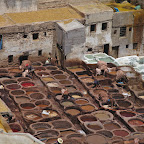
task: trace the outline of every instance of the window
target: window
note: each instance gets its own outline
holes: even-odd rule
[[[114,34],[118,33],[117,32],[117,30],[114,30]]]
[[[41,56],[42,54],[42,50],[39,50],[38,52],[38,56]]]
[[[47,36],[47,34],[48,33],[44,32],[44,36]]]
[[[24,33],[23,38],[27,38],[27,35],[25,34]]]
[[[2,35],[0,35],[0,51],[2,49],[3,39],[2,40]]]
[[[92,48],[88,48],[87,52],[88,50],[88,52],[92,51]]]
[[[126,36],[126,27],[120,27],[120,37]]]
[[[132,27],[129,27],[129,31],[132,31]]]
[[[130,47],[128,46],[130,45],[126,45],[126,48]]]
[[[102,30],[107,30],[107,23],[102,23]]]
[[[8,63],[13,62],[13,55],[9,55],[8,58],[8,62],[10,62]]]
[[[34,33],[33,36],[33,40],[34,40],[38,39],[39,35],[39,33]]]
[[[137,49],[137,43],[133,43],[133,49]]]
[[[94,24],[90,26],[90,32],[96,31],[96,24]]]

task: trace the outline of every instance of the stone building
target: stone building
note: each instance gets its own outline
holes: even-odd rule
[[[144,53],[143,48],[144,50],[144,10],[134,10],[134,5],[132,9],[126,8],[124,9],[114,3],[115,4],[111,3],[111,0],[103,0],[104,4],[95,0],[88,1],[86,0],[80,1],[82,0],[66,0],[58,1],[56,5],[57,8],[53,8],[54,4],[52,0],[34,0],[26,1],[14,0],[10,1],[2,0],[1,2],[5,7],[6,10],[1,11],[0,20],[0,65],[7,65],[12,63],[10,62],[20,62],[24,59],[28,58],[34,61],[37,60],[45,60],[49,52],[51,52],[53,57],[57,56],[62,65],[65,59],[67,60],[77,58],[81,59],[85,53],[104,52],[115,57],[119,57],[127,55],[143,55]],[[120,12],[115,12],[113,5],[118,6]],[[47,9],[48,3],[51,3],[51,8]],[[17,8],[21,5],[21,10]],[[31,4],[34,7],[30,7]]]

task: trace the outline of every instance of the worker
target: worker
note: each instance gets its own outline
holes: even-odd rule
[[[58,138],[56,143],[54,144],[62,144],[63,142],[62,138]]]
[[[23,72],[26,68],[27,67],[32,65],[30,60],[23,60],[22,63],[19,68],[22,69]]]
[[[51,59],[52,61],[51,54],[52,53],[49,53],[45,63],[45,65],[51,64]]]
[[[91,88],[100,87],[99,81],[94,77],[94,86]]]
[[[101,69],[97,68],[95,70],[95,74],[96,76],[101,75]]]
[[[68,99],[68,90],[66,88],[62,88],[64,89],[61,89],[62,97],[64,100]]]
[[[116,74],[116,81],[119,82],[127,82],[127,78],[125,74],[122,70],[118,70]]]

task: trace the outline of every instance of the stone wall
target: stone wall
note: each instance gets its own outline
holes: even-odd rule
[[[0,15],[2,15],[4,13],[21,12],[34,11],[38,10],[37,9],[37,0],[0,0],[0,7],[1,5]]]

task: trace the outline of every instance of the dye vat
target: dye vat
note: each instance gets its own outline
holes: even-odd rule
[[[18,82],[27,81],[29,81],[31,79],[27,77],[21,77],[17,79]]]
[[[77,105],[81,105],[88,104],[90,102],[86,99],[76,99],[75,102]]]
[[[73,116],[76,116],[80,114],[80,110],[73,108],[69,108],[71,109],[67,109],[66,112],[65,110],[66,114]]]
[[[121,128],[119,124],[116,123],[111,121],[112,122],[105,123],[104,126],[105,129],[108,130],[120,129]]]
[[[43,77],[41,76],[45,77],[49,76],[49,73],[47,72],[37,72],[36,74],[41,77]]]
[[[2,83],[4,85],[15,83],[17,83],[17,81],[16,80],[8,79],[7,80],[3,80]]]
[[[49,138],[46,142],[46,144],[55,144],[56,143],[58,138]]]
[[[121,111],[120,114],[121,116],[126,117],[134,117],[136,114],[132,112],[125,111]]]
[[[45,71],[46,69],[47,68],[40,66],[34,67],[34,70],[37,71]]]
[[[144,123],[141,119],[130,119],[129,121],[128,119],[128,124],[132,125],[137,126],[143,125]]]
[[[56,130],[45,130],[47,131],[43,131],[38,134],[37,137],[40,139],[47,138],[45,139],[52,137],[58,137],[60,135],[58,131]]]
[[[5,86],[6,89],[11,90],[16,90],[21,88],[22,87],[18,84],[9,84]]]
[[[24,81],[26,82],[21,82],[21,84],[24,88],[36,86],[35,85],[33,82],[29,81]]]
[[[42,63],[38,61],[39,62],[34,62],[33,61],[32,66],[41,66],[42,64]]]
[[[116,102],[118,106],[118,107],[123,109],[124,108],[125,109],[132,108],[132,105],[130,101],[124,100],[117,100]]]
[[[79,140],[75,139],[68,139],[64,140],[63,144],[82,144]]]
[[[61,101],[61,105],[64,107],[68,107],[76,105],[71,101],[64,101],[62,103]]]
[[[102,75],[99,75],[96,77],[98,80],[105,79],[106,77]]]
[[[23,113],[23,117],[28,120],[33,121],[33,122],[41,120],[42,118],[40,115],[31,111],[32,112],[27,112]]]
[[[68,80],[62,80],[58,82],[63,85],[68,85],[72,84],[72,81]]]
[[[30,110],[35,108],[36,106],[34,104],[30,103],[22,103],[21,105],[20,103],[20,108],[22,108],[24,110]]]
[[[128,72],[127,71],[126,75],[129,79],[130,78],[136,77],[136,73]]]
[[[86,78],[81,78],[80,80],[84,83],[93,83],[94,81],[94,79],[88,77]]]
[[[115,136],[124,137],[128,136],[130,134],[125,130],[114,130],[113,133]]]
[[[103,129],[103,126],[100,124],[94,122],[90,122],[92,123],[88,123],[84,125],[89,129],[96,131]]]
[[[117,72],[116,71],[112,71],[110,72],[109,73],[109,74],[114,75],[116,75]]]
[[[106,111],[104,111],[100,110],[102,111],[97,111],[92,113],[92,115],[93,115],[98,119],[101,121],[104,121],[113,120],[113,116],[110,112]]]
[[[31,98],[35,100],[38,100],[46,98],[45,97],[45,95],[39,92],[34,92],[36,93],[31,93],[30,95],[30,99]]]
[[[133,70],[129,67],[119,67],[122,71],[129,72],[127,71],[131,71]]]
[[[52,75],[59,74],[63,74],[63,72],[59,70],[54,70],[56,71],[51,71],[50,74]]]
[[[80,108],[85,112],[90,112],[95,110],[95,107],[93,105],[89,104],[85,105],[82,105]]]
[[[27,95],[31,95],[30,94],[35,92],[39,92],[39,90],[38,89],[33,87],[30,87],[25,89]]]
[[[88,114],[86,115],[82,115],[78,117],[79,120],[83,122],[90,122],[97,121],[97,119],[93,116]]]
[[[52,118],[60,116],[59,115],[57,111],[53,110],[43,110],[42,115],[43,118]]]
[[[136,109],[136,112],[139,113],[144,113],[144,108],[140,108]]]
[[[50,91],[55,94],[60,94],[61,92],[61,88],[57,87],[52,87],[51,86]]]
[[[137,126],[135,127],[136,131],[140,132],[144,132],[144,126]]]
[[[71,134],[67,135],[67,139],[69,139],[78,138],[76,139],[80,138],[80,139],[84,137],[82,134],[74,133],[75,134]]]
[[[35,105],[39,107],[41,109],[49,107],[51,107],[51,105],[50,101],[46,100],[39,100],[35,102]]]
[[[93,135],[88,135],[86,138],[86,142],[89,144],[107,144],[108,143],[105,137],[105,136],[98,134],[91,134]]]
[[[84,71],[86,69],[82,68],[68,68],[68,70],[72,71],[70,72],[75,72]]]
[[[51,129],[51,125],[46,122],[36,122],[38,123],[34,123],[30,125],[30,129],[32,130],[32,133],[36,133],[38,131],[42,131],[46,130]]]
[[[59,80],[63,79],[67,79],[67,76],[62,74],[58,74],[54,76],[54,78]]]
[[[21,124],[15,123],[10,123],[9,125],[12,131],[15,132],[23,132],[23,130],[21,126],[19,125]]]
[[[21,73],[23,71],[18,68],[11,68],[7,70],[11,73]]]
[[[100,89],[94,89],[93,91],[94,95],[95,95],[108,96],[108,94],[106,90]]]
[[[54,81],[54,78],[50,77],[42,77],[42,79],[41,77],[42,81],[46,82],[50,82]]]
[[[114,87],[108,86],[103,86],[102,85],[103,89],[108,90],[112,89]]]
[[[63,130],[70,129],[72,126],[73,125],[69,122],[65,120],[58,120],[56,121],[52,121],[52,126],[53,124],[54,129]]]
[[[48,82],[46,85],[49,87],[59,87],[59,84],[56,82]]]
[[[58,68],[54,66],[47,66],[46,68],[49,70],[57,70]]]
[[[9,70],[5,69],[0,68],[0,73],[8,73],[8,71]]]
[[[61,94],[57,94],[55,97],[56,100],[58,101],[62,100],[62,95]]]
[[[75,86],[66,86],[66,89],[70,92],[75,92],[77,90]]]
[[[113,133],[109,131],[105,130],[100,130],[102,131],[98,131],[97,133],[102,135],[108,138],[112,138],[113,137]]]
[[[29,97],[25,96],[17,96],[13,99],[15,99],[16,103],[26,103],[30,102],[31,99]]]
[[[62,136],[63,137],[70,134],[74,134],[76,132],[73,130],[64,130],[60,132]]]
[[[122,100],[126,98],[121,94],[112,94],[112,98],[116,100]]]
[[[25,93],[25,91],[23,90],[12,90],[11,92],[10,90],[10,95],[15,96],[24,95]]]
[[[71,97],[74,99],[82,98],[82,94],[78,92],[74,92],[76,93],[70,93]]]

